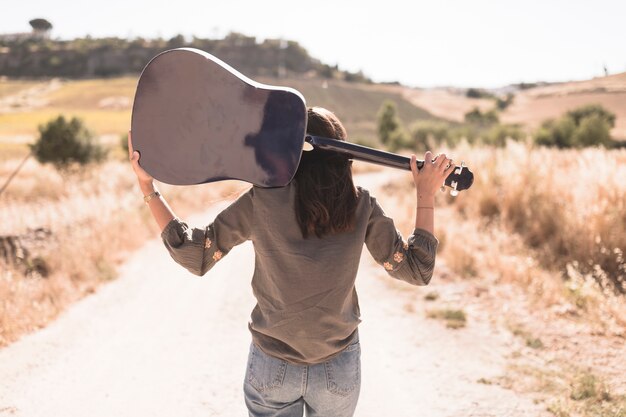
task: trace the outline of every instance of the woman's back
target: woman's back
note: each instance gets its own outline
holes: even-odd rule
[[[219,215],[205,230],[189,229],[185,223],[175,219],[165,228],[162,235],[165,244],[173,258],[179,263],[198,275],[203,275],[236,245],[248,240],[253,242],[255,253],[255,270],[251,286],[258,302],[251,315],[250,329],[254,340],[266,353],[293,363],[321,363],[350,344],[360,320],[358,301],[354,284],[364,242],[375,260],[393,276],[416,285],[427,284],[433,271],[437,240],[425,230],[416,230],[406,242],[369,192],[358,187],[354,226],[351,230],[319,237],[315,236],[303,237],[294,209],[297,188],[293,183],[285,187],[269,189],[253,187]]]

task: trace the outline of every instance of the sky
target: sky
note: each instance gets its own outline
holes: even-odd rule
[[[448,86],[493,88],[521,82],[581,80],[603,75],[605,65],[610,73],[626,72],[626,0],[440,0],[422,1],[400,0],[333,0],[278,0],[274,1],[212,0],[108,0],[104,1],[66,0],[22,0],[0,8],[0,34],[30,31],[29,20],[39,17],[49,20],[53,25],[52,37],[62,39],[89,36],[96,37],[113,36],[129,38],[168,38],[181,34],[187,37],[220,38],[232,31],[255,37],[260,41],[267,38],[280,38],[297,41],[322,62],[351,71],[362,71],[375,81],[398,81],[406,85],[420,87]]]

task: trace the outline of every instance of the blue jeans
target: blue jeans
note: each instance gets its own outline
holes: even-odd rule
[[[348,417],[353,416],[359,396],[360,386],[360,346],[358,339],[336,356],[324,363],[312,365],[294,365],[266,354],[253,344],[250,349],[244,386],[245,401],[251,417],[302,417],[306,409],[306,417]]]

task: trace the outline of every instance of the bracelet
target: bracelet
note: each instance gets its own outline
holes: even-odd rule
[[[147,205],[154,197],[159,197],[161,196],[159,192],[160,191],[154,191],[148,195],[144,196],[144,201]]]

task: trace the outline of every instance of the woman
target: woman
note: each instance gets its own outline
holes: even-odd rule
[[[427,285],[432,275],[438,241],[433,235],[434,195],[455,167],[443,154],[433,160],[431,152],[426,152],[424,168],[417,171],[415,154],[411,158],[411,169],[417,193],[415,230],[406,243],[369,191],[353,185],[350,162],[345,156],[318,149],[304,153],[293,181],[285,187],[275,188],[252,187],[221,213],[205,228],[190,228],[176,217],[163,198],[156,190],[152,179],[140,166],[138,152],[133,152],[129,133],[130,159],[146,201],[161,230],[163,242],[174,260],[196,275],[203,275],[235,246],[250,239],[255,249],[255,270],[252,280],[252,288],[257,301],[249,324],[252,340],[244,385],[245,400],[250,416],[302,416],[305,409],[307,416],[352,416],[358,399],[360,384],[359,306],[354,284],[364,242],[375,260],[392,276],[415,285]],[[330,111],[312,107],[308,112],[308,134],[346,140],[347,133],[338,118]]]

